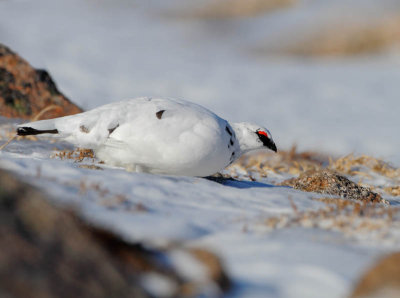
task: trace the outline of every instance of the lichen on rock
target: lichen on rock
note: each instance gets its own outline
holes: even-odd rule
[[[25,60],[5,46],[0,43],[0,116],[29,119],[33,116],[37,114],[45,108],[53,105],[55,107],[47,111],[42,118],[52,118],[74,114],[81,112],[83,110],[73,103],[60,92],[51,77],[46,70],[39,69],[35,69],[31,66]]]
[[[293,188],[308,192],[313,192],[337,196],[346,199],[351,199],[377,203],[388,203],[378,194],[373,192],[369,189],[358,185],[344,176],[339,174],[334,171],[327,169],[321,169],[317,170],[312,170],[302,173],[299,177],[290,179],[283,181],[280,185],[293,187]]]

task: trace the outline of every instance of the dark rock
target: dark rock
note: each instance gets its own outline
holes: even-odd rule
[[[54,82],[47,71],[42,69],[37,69],[36,72],[37,77],[38,81],[42,82],[46,84],[50,93],[55,95],[60,94]]]
[[[387,203],[380,195],[373,192],[369,189],[358,185],[347,178],[331,170],[325,169],[320,170],[312,170],[302,173],[299,177],[290,179],[284,181],[279,185],[290,186],[293,188],[309,192],[315,192],[325,194],[338,196],[345,199],[352,199],[378,203]]]
[[[0,257],[0,292],[3,297],[125,297],[132,296],[143,297],[147,296],[144,290],[139,286],[135,274],[128,274],[120,261],[114,259],[97,243],[95,234],[91,228],[83,224],[80,220],[70,213],[56,209],[47,202],[41,193],[6,173],[0,171],[0,243],[2,250]]]
[[[355,298],[391,298],[400,297],[400,252],[396,252],[382,258],[366,271],[357,283],[350,297]]]
[[[9,48],[3,45],[1,45],[0,48],[0,57],[6,55],[10,55],[14,54]]]
[[[205,289],[216,288],[220,294],[229,288],[230,282],[218,258],[212,253],[202,250],[189,250],[176,245],[167,249],[153,248],[147,244],[126,242],[110,232],[90,226],[77,217],[72,211],[68,211],[52,206],[41,192],[22,182],[17,178],[1,170],[0,172],[0,297],[147,297],[155,294],[142,282],[150,273],[168,281],[171,286],[167,293],[162,293],[164,297],[201,295]],[[168,259],[169,252],[176,249],[194,257],[209,273],[208,282],[194,280],[181,274]]]
[[[54,104],[54,107],[42,115],[42,118],[51,118],[69,115],[78,113],[83,111],[79,107],[74,104],[61,93],[47,71],[39,69],[37,70],[33,68],[23,59],[4,45],[0,44],[0,115],[7,117],[15,117],[29,119],[36,115],[45,108]]]

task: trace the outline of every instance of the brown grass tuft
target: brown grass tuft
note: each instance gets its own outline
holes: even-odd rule
[[[13,139],[20,140],[25,139],[23,140],[37,141],[39,140],[37,136],[33,135],[24,136],[20,136],[16,135],[16,133],[14,125],[11,125],[7,124],[9,125],[4,125],[0,126],[0,128],[4,130],[3,134],[0,134],[0,140],[7,140],[6,143],[1,146],[0,149],[1,150],[5,147],[12,141],[15,140]],[[45,107],[39,111],[34,115],[31,117],[30,121],[37,121],[41,119],[47,112],[55,110],[59,113],[61,114],[63,112],[61,107],[56,105],[50,105]]]
[[[259,15],[264,14],[277,9],[281,9],[293,5],[295,2],[295,0],[220,0],[216,1],[209,1],[203,6],[192,12],[186,13],[186,16],[191,18],[214,19],[239,18],[246,17],[250,17]]]
[[[400,178],[400,169],[394,167],[390,165],[382,160],[366,155],[362,155],[357,157],[352,154],[343,157],[338,159],[334,161],[330,160],[329,168],[341,173],[348,175],[365,175],[365,169],[363,172],[363,167],[376,173],[388,178],[392,179],[396,178]]]
[[[400,14],[394,14],[396,15],[386,16],[376,20],[357,22],[353,20],[339,22],[325,26],[321,26],[314,32],[294,43],[277,49],[272,49],[272,52],[279,54],[287,54],[316,57],[317,56],[344,56],[376,53],[386,49],[396,44],[400,43]]]
[[[369,233],[373,232],[380,237],[384,237],[392,227],[400,227],[400,208],[392,207],[371,203],[354,201],[337,198],[322,198],[318,200],[326,204],[326,206],[317,210],[298,211],[296,206],[297,211],[289,215],[283,215],[266,219],[264,223],[270,228],[274,229],[296,227],[317,228],[329,230],[339,231],[349,236],[355,236],[364,233]]]
[[[400,196],[400,186],[395,186],[391,187],[388,187],[384,188],[384,191],[389,194],[393,196]]]
[[[387,184],[379,186],[366,184],[361,185],[373,190],[384,192],[393,196],[400,196],[400,168],[397,168],[380,159],[365,155],[355,156],[352,154],[336,159],[314,152],[298,152],[295,145],[288,151],[280,151],[277,154],[264,151],[253,154],[249,154],[242,157],[227,169],[227,174],[224,175],[225,178],[245,178],[252,180],[256,177],[267,177],[271,175],[287,175],[298,176],[305,172],[312,172],[326,169],[335,171],[339,175],[353,176],[357,178],[360,185],[363,178],[374,178],[372,177],[378,175],[386,179]]]
[[[262,177],[267,177],[269,173],[282,174],[288,173],[292,175],[298,175],[304,171],[320,169],[328,160],[328,158],[316,152],[298,152],[296,146],[294,146],[288,151],[280,151],[277,153],[272,153],[263,151],[258,153],[245,155],[228,168],[227,170],[233,173],[238,171],[247,172],[248,177],[256,174]]]
[[[77,149],[70,151],[72,150],[63,150],[58,152],[51,156],[51,158],[70,159],[75,161],[76,162],[81,162],[85,159],[91,159],[92,162],[94,162],[95,156],[93,150],[89,149],[77,148]]]
[[[95,170],[102,170],[104,169],[100,167],[92,164],[86,165],[88,164],[84,164],[77,166],[80,168]]]

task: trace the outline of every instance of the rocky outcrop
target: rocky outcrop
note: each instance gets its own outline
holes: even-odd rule
[[[338,196],[345,199],[351,199],[377,203],[387,203],[380,195],[373,192],[369,189],[358,185],[344,176],[340,175],[334,171],[326,169],[321,169],[319,170],[312,170],[302,173],[299,177],[290,179],[283,181],[280,185],[293,187],[293,188],[308,192],[314,192],[331,195]]]
[[[396,252],[382,258],[368,270],[365,272],[356,285],[350,297],[355,298],[393,298],[400,297],[400,253]]]
[[[218,295],[229,289],[230,283],[218,257],[210,252],[200,249],[187,249],[178,245],[173,245],[167,248],[156,248],[144,243],[128,243],[110,232],[90,226],[80,219],[71,211],[67,211],[51,205],[42,193],[11,175],[0,170],[0,297],[146,297],[151,296],[172,297],[193,296],[200,295],[213,289]],[[203,275],[198,279],[185,275],[179,269],[170,256],[177,253],[184,254],[202,269]]]
[[[0,43],[0,116],[19,118],[30,119],[46,108],[51,107],[43,114],[41,118],[51,118],[74,114],[82,112],[82,110],[65,97],[58,89],[56,85],[46,70],[39,69],[35,69],[27,62],[18,55],[5,46]]]

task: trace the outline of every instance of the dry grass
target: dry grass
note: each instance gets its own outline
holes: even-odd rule
[[[32,141],[36,141],[38,140],[37,136],[32,135],[30,136],[17,136],[13,126],[9,125],[4,125],[4,130],[3,134],[4,135],[0,134],[0,140],[6,140],[6,143],[4,144],[0,147],[0,151],[6,147],[10,142],[16,139],[17,140],[21,140],[23,139]],[[57,114],[62,112],[62,108],[59,106],[53,105],[49,105],[44,108],[31,117],[30,121],[36,121],[41,120],[44,115],[48,112],[50,111],[57,110]]]
[[[317,57],[315,56],[344,56],[376,53],[400,43],[400,14],[389,16],[373,21],[354,22],[353,20],[339,22],[326,26],[320,26],[315,31],[300,39],[296,42],[276,49],[272,49],[272,52],[279,54],[286,54]],[[268,47],[263,51],[269,52]]]
[[[330,160],[329,168],[344,174],[347,175],[370,178],[372,173],[388,179],[391,185],[392,186],[381,186],[377,188],[370,185],[366,185],[371,189],[380,190],[392,196],[400,196],[400,168],[396,168],[384,161],[370,156],[363,155],[359,156],[349,155],[338,159],[334,161]]]
[[[251,177],[256,174],[262,177],[267,177],[269,173],[298,175],[305,171],[319,169],[323,167],[323,164],[328,162],[328,157],[315,152],[298,152],[296,146],[294,146],[288,151],[279,151],[277,154],[263,151],[255,154],[249,154],[242,157],[232,165],[228,167],[228,171],[233,172],[241,171],[242,172],[247,172],[247,175]]]
[[[368,188],[389,194],[393,196],[400,196],[400,168],[397,168],[382,160],[367,155],[355,156],[352,154],[336,159],[314,152],[297,152],[295,145],[288,151],[279,151],[279,153],[261,152],[254,154],[245,155],[228,168],[225,177],[229,177],[237,179],[243,177],[252,180],[258,180],[254,177],[282,176],[289,175],[296,177],[307,171],[311,172],[326,169],[334,170],[337,174],[348,176],[352,176],[359,180],[359,184]],[[387,184],[380,186],[376,186],[360,182],[366,178],[370,178],[374,181],[373,176],[380,176],[386,180]]]
[[[296,227],[317,228],[342,232],[348,236],[359,236],[366,233],[370,237],[384,238],[389,235],[391,230],[400,227],[400,209],[396,207],[390,207],[386,205],[338,198],[318,199],[326,204],[326,206],[317,210],[300,211],[293,200],[290,202],[294,212],[289,215],[284,215],[268,218],[264,224],[271,229]],[[278,170],[283,174],[288,173],[295,174],[303,171],[304,168],[311,168],[311,171],[320,171],[328,168],[333,169],[342,175],[359,176],[365,175],[370,171],[388,178],[398,178],[399,170],[393,167],[381,160],[368,156],[357,156],[349,155],[336,160],[330,159],[329,164],[323,156],[312,154],[305,154],[297,153],[294,148],[290,152],[280,153],[279,161],[283,164],[278,168],[274,167],[275,161],[271,161],[266,159],[268,155],[260,156],[256,158],[260,163],[268,163],[268,167],[262,167],[262,169],[273,167],[270,171],[274,173]],[[400,187],[397,186],[384,189],[394,195],[400,195]],[[252,170],[258,167],[253,165]]]
[[[386,162],[382,160],[369,156],[365,155],[357,156],[357,157],[351,154],[344,157],[334,160],[330,159],[329,167],[334,170],[341,173],[352,176],[357,175],[365,175],[365,170],[369,170],[380,175],[391,179],[395,179],[400,178],[400,169],[394,167],[390,165]]]
[[[74,182],[69,185],[78,188],[80,196],[88,196],[91,192],[96,194],[96,196],[99,200],[99,203],[103,206],[110,209],[122,208],[126,211],[136,213],[144,212],[148,212],[151,210],[141,202],[134,202],[130,200],[125,194],[121,194],[115,193],[110,190],[99,183],[95,182],[80,181],[78,185]]]
[[[86,159],[90,159],[93,163],[95,159],[95,156],[93,150],[89,149],[78,148],[74,150],[63,150],[58,152],[51,156],[51,158],[55,158],[66,159],[74,160],[76,162],[81,162]]]
[[[333,198],[323,198],[318,200],[323,202],[327,205],[321,209],[315,210],[299,211],[294,202],[292,200],[291,204],[294,211],[292,215],[283,215],[276,217],[272,217],[265,220],[265,225],[272,229],[296,227],[315,228],[337,231],[339,231],[349,236],[354,236],[374,232],[376,236],[384,238],[390,228],[400,227],[400,208],[389,207],[378,204],[363,202],[358,202],[349,200]]]
[[[246,17],[250,17],[259,15],[264,14],[277,9],[281,9],[293,5],[296,1],[294,0],[219,0],[215,1],[208,1],[203,5],[193,11],[184,12],[184,17],[192,18],[211,19],[241,18]]]
[[[393,196],[400,196],[400,186],[396,186],[392,187],[388,187],[384,188],[384,191],[389,194]]]
[[[29,136],[16,136],[16,132],[13,130],[10,129],[12,128],[8,125],[3,125],[5,126],[1,127],[0,128],[2,130],[3,130],[1,135],[0,133],[0,140],[8,141],[9,140],[13,138],[18,141],[21,140],[38,141],[38,137],[33,135]]]

